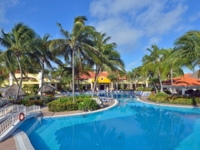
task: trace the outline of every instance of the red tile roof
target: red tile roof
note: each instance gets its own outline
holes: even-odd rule
[[[173,84],[172,85],[175,86],[200,86],[200,80],[199,80],[195,78],[190,77],[191,74],[185,74],[184,76],[176,77],[172,79],[173,80]],[[164,85],[171,85],[171,84],[171,80],[169,78],[168,80],[164,81],[163,82]]]

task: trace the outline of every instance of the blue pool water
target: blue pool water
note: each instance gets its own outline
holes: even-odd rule
[[[200,150],[200,108],[179,108],[163,106],[157,106],[149,104],[146,104],[136,101],[132,95],[114,95],[114,98],[119,99],[119,104],[115,107],[105,111],[96,113],[69,117],[47,118],[33,118],[26,121],[18,128],[26,132],[32,144],[36,150],[114,150]]]

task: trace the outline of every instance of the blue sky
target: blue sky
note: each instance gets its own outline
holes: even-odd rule
[[[86,16],[88,20],[85,24],[94,26],[97,31],[107,33],[111,38],[110,42],[116,42],[118,46],[117,49],[120,53],[122,58],[125,62],[126,70],[129,71],[136,67],[140,66],[142,63],[141,61],[143,56],[148,53],[146,49],[151,47],[152,44],[156,44],[160,48],[172,48],[175,40],[189,30],[200,30],[200,0],[72,0],[74,1],[66,0],[0,0],[0,28],[3,28],[5,32],[9,32],[16,23],[22,22],[36,31],[41,37],[48,32],[52,38],[60,38],[59,28],[57,27],[56,22],[61,23],[64,29],[71,31],[73,25],[74,17],[82,15]],[[186,69],[185,69],[185,72],[192,72]]]

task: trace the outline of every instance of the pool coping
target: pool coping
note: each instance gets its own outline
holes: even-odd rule
[[[136,100],[140,102],[153,105],[158,106],[164,106],[171,107],[186,108],[200,108],[200,106],[195,106],[181,105],[166,104],[164,103],[157,103],[148,101],[147,97],[142,96],[144,97],[140,97],[136,96]],[[141,100],[144,98],[146,100]]]

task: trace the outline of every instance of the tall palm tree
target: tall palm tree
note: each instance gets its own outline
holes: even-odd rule
[[[42,96],[42,91],[44,76],[44,72],[45,64],[47,68],[53,68],[51,63],[54,62],[60,65],[62,65],[62,61],[56,58],[50,50],[50,45],[52,41],[53,40],[49,40],[50,36],[51,35],[47,34],[42,37],[44,38],[39,37],[39,36],[33,40],[33,48],[31,52],[30,50],[29,56],[30,54],[31,58],[35,59],[36,61],[39,65],[37,69],[40,71],[41,75],[41,82],[40,93]]]
[[[95,89],[97,84],[98,78],[101,72],[101,71],[106,70],[110,72],[111,70],[119,73],[120,74],[124,72],[124,63],[122,59],[120,58],[120,54],[115,50],[116,46],[116,43],[108,43],[108,41],[112,38],[110,37],[106,37],[106,34],[104,33],[98,33],[97,31],[96,36],[94,43],[94,47],[102,54],[99,55],[99,59],[94,60],[95,65],[96,67],[95,71],[94,88]],[[94,91],[94,90],[93,90],[92,95],[93,97]]]
[[[26,53],[29,49],[30,51],[30,44],[32,40],[35,36],[35,32],[30,28],[22,23],[18,23],[13,27],[11,32],[6,33],[2,30],[1,32],[2,34],[0,38],[0,44],[7,48],[8,49],[4,52],[7,53],[8,59],[10,62],[12,57],[16,58],[16,60],[18,64],[18,68],[20,71],[20,81],[17,94],[15,100],[17,100],[18,99],[19,91],[22,85],[22,71],[21,58],[27,56]]]
[[[56,55],[60,55],[64,56],[65,60],[68,62],[71,57],[72,76],[72,88],[73,98],[73,102],[75,102],[74,93],[74,80],[75,82],[74,76],[75,78],[74,71],[74,55],[77,54],[78,51],[83,55],[87,57],[89,58],[87,59],[98,59],[97,55],[98,51],[91,46],[93,43],[93,41],[91,39],[92,32],[93,34],[95,30],[93,27],[84,25],[86,20],[87,20],[85,16],[79,16],[74,18],[74,25],[72,30],[71,33],[66,30],[63,29],[60,23],[57,23],[57,24],[60,29],[61,34],[66,38],[64,39],[59,39],[55,41],[52,45],[52,46],[55,51]]]
[[[160,52],[160,48],[159,50],[158,46],[154,45],[153,44],[150,50],[150,48],[146,49],[150,52],[150,55],[146,55],[144,56],[142,62],[143,60],[143,70],[150,70],[151,72],[155,72],[157,75],[159,81],[160,87],[160,91],[163,92],[163,88],[161,80],[161,72],[163,68],[162,67],[161,57]]]

